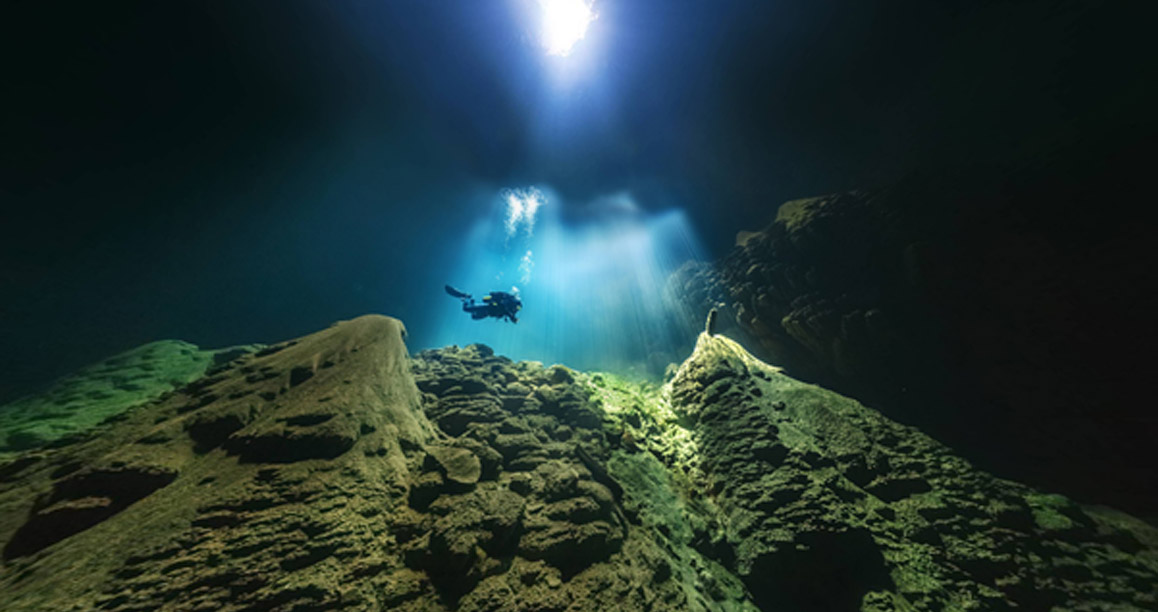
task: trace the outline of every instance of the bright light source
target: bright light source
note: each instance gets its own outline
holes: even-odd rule
[[[590,23],[597,17],[588,0],[538,0],[542,11],[543,43],[550,55],[567,56],[576,43],[584,37]]]

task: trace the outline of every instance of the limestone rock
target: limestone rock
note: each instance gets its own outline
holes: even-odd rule
[[[480,345],[407,354],[400,321],[371,315],[235,358],[160,400],[127,411],[82,440],[20,454],[0,468],[0,598],[6,611],[73,609],[132,610],[687,610],[698,611],[793,610],[1096,609],[1153,609],[1158,602],[1158,532],[1125,514],[1088,507],[980,472],[929,438],[840,395],[795,380],[759,361],[725,335],[706,336],[665,386],[509,360]]]
[[[906,609],[939,610],[951,608],[954,601],[972,601],[980,609],[1045,609],[1061,605],[1145,609],[1158,603],[1158,580],[1127,593],[1119,588],[1138,574],[1158,577],[1158,558],[1131,544],[1109,546],[1103,533],[1116,532],[1126,541],[1137,536],[1153,538],[1158,532],[1141,523],[1106,522],[1100,512],[1085,510],[1062,496],[1048,495],[980,472],[919,432],[887,420],[853,400],[792,379],[756,359],[731,339],[702,334],[694,353],[672,381],[673,410],[695,418],[693,439],[702,457],[686,474],[712,497],[719,516],[715,555],[743,579],[756,605],[762,609],[891,610],[902,600]]]
[[[480,459],[468,449],[437,445],[426,446],[426,451],[448,480],[465,485],[472,485],[478,482],[482,473]]]

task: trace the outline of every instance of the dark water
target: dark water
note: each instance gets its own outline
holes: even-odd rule
[[[27,3],[4,18],[6,93],[0,202],[0,398],[9,398],[109,354],[166,336],[211,346],[289,338],[365,312],[385,312],[407,322],[414,348],[483,341],[517,357],[646,371],[672,359],[691,330],[672,327],[660,289],[667,273],[688,258],[714,259],[727,251],[736,232],[765,225],[781,201],[859,186],[886,184],[919,169],[1046,161],[1060,147],[1111,155],[1152,134],[1148,20],[1143,4],[858,2],[599,2],[587,35],[566,58],[543,53],[535,2],[406,2],[142,4],[56,8]],[[526,302],[519,325],[468,321],[441,289],[446,282],[477,294],[518,286]],[[548,195],[533,232],[504,237],[503,190],[534,187]],[[518,265],[532,252],[533,276],[525,283]]]

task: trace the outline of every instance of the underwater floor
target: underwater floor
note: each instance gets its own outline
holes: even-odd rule
[[[191,347],[146,346],[65,381],[63,389],[97,389],[79,380],[112,378],[123,367],[150,398],[129,397],[91,428],[65,409],[41,419],[42,445],[28,449],[30,433],[6,438],[0,476],[1,591],[5,610],[443,610],[1142,610],[1158,608],[1158,530],[1121,512],[1090,507],[984,473],[914,428],[899,425],[851,399],[790,378],[723,335],[702,334],[694,351],[662,385],[632,382],[610,374],[508,360],[482,345],[407,353],[400,321],[371,314],[272,347],[244,347],[213,361]],[[167,384],[153,387],[149,373],[163,373]],[[162,363],[182,363],[183,380]],[[60,402],[58,388],[39,401]]]

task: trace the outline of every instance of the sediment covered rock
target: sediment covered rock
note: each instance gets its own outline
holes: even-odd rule
[[[240,357],[162,399],[130,409],[80,440],[18,455],[0,468],[0,598],[6,610],[87,609],[118,610],[738,610],[1153,609],[1158,603],[1158,532],[1124,514],[1080,507],[1067,499],[992,478],[912,428],[899,425],[850,399],[795,380],[757,360],[725,336],[703,334],[694,353],[664,387],[500,357],[482,344],[407,355],[400,321],[370,315]]]
[[[150,343],[113,356],[99,363],[91,365],[57,381],[47,390],[0,406],[0,457],[16,452],[34,449],[80,437],[106,419],[114,419],[127,409],[155,399],[203,376],[206,371],[260,348],[254,344],[217,350],[203,350],[190,343],[174,340],[163,340]]]
[[[851,399],[793,379],[754,358],[731,339],[703,334],[692,357],[683,364],[671,384],[672,410],[689,421],[699,461],[687,464],[687,476],[708,498],[714,521],[702,539],[743,579],[755,604],[762,609],[824,610],[1071,609],[1151,609],[1158,604],[1158,552],[1153,548],[1157,531],[1142,522],[1100,509],[1085,509],[1060,496],[1049,495],[981,472],[920,432],[888,420]]]

